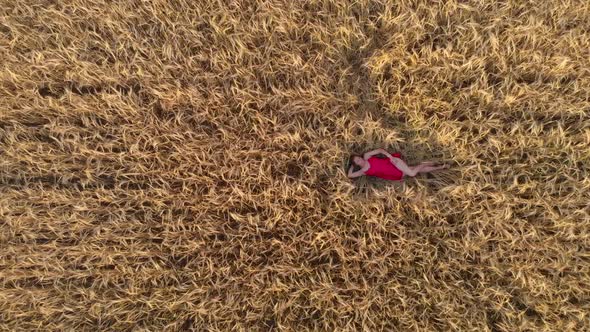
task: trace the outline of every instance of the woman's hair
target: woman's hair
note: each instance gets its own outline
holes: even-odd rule
[[[349,159],[348,167],[353,166],[353,171],[360,169],[360,166],[355,163],[354,160],[355,157],[363,158],[362,156],[358,155],[351,155]]]

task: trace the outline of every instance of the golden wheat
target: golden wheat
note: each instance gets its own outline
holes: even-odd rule
[[[9,330],[333,330],[379,330],[590,331],[590,1],[212,1],[0,0],[0,330]],[[401,152],[411,162],[429,159],[453,163],[451,170],[394,184],[364,179],[352,182],[345,177],[348,155],[379,147]]]

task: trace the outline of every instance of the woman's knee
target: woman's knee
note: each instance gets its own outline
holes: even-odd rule
[[[412,177],[416,176],[419,172],[418,168],[414,167],[408,167],[406,171],[405,172],[404,171],[405,175]]]

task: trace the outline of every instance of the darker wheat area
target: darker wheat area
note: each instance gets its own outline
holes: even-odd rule
[[[449,1],[164,1],[0,1],[0,330],[333,330],[582,331],[590,329],[589,191],[590,139],[590,4],[586,1],[553,2]],[[365,179],[351,182],[343,172],[349,155],[380,147],[401,152],[410,163],[430,159],[454,165],[449,170],[395,184]]]

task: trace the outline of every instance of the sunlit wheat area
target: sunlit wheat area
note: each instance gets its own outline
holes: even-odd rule
[[[42,331],[589,331],[590,319],[590,1],[454,1],[316,0],[312,1],[190,0],[0,0],[0,330]],[[400,153],[410,165],[426,160],[450,164],[449,169],[395,183],[371,178],[347,179],[349,156],[378,148]]]

